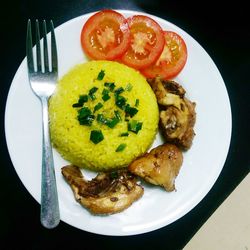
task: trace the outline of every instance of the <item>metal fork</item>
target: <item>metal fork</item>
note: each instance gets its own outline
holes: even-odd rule
[[[43,226],[47,228],[54,228],[60,223],[60,217],[57,191],[52,150],[50,140],[49,124],[48,101],[55,89],[58,76],[58,70],[57,53],[55,36],[53,23],[52,20],[50,21],[51,31],[51,68],[49,65],[49,60],[47,40],[47,32],[46,21],[44,20],[42,25],[43,27],[43,46],[40,46],[40,38],[39,23],[36,19],[36,64],[34,64],[34,58],[32,48],[32,40],[31,21],[28,19],[27,29],[26,50],[27,58],[28,74],[31,88],[38,98],[40,99],[42,107],[43,135],[42,160],[42,171],[41,194],[41,204],[40,219]],[[44,53],[40,53],[42,49]]]

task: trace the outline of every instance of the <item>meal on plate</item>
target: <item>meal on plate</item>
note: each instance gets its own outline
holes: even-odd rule
[[[76,200],[93,214],[111,214],[123,211],[143,195],[144,189],[139,182],[140,178],[151,184],[161,186],[168,192],[175,190],[175,181],[183,162],[183,151],[187,151],[191,147],[194,136],[194,127],[196,118],[195,104],[187,99],[184,88],[172,79],[183,69],[187,59],[187,48],[183,39],[173,31],[163,31],[158,23],[151,18],[143,15],[137,15],[126,18],[121,14],[112,10],[103,10],[92,15],[83,26],[81,34],[81,43],[84,53],[89,57],[89,61],[75,66],[59,81],[55,94],[51,97],[49,106],[51,139],[54,146],[64,158],[72,164],[62,167],[62,174],[72,189]],[[150,150],[159,128],[162,132],[165,143]],[[97,172],[96,177],[89,181],[83,174],[81,167]]]

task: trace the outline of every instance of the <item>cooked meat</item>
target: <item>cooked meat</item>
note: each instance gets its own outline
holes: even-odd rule
[[[165,144],[157,147],[153,149],[148,153],[138,158],[131,163],[128,168],[132,173],[137,175],[141,177],[150,183],[155,185],[159,185],[164,187],[167,191],[171,191],[175,190],[175,179],[178,174],[183,161],[183,156],[181,150],[176,146],[172,144]]]
[[[148,79],[148,80],[157,98],[158,103],[160,106],[160,124],[167,142],[173,143],[185,150],[189,149],[191,147],[194,135],[194,127],[196,119],[195,107],[195,103],[188,100],[185,96],[185,91],[182,86],[175,82],[171,81],[162,80],[159,78],[155,78],[153,79]]]
[[[120,212],[129,207],[131,204],[142,196],[144,191],[142,187],[135,182],[137,181],[134,175],[133,175],[126,170],[120,170],[116,172],[102,173],[98,174],[95,178],[89,181],[86,180],[77,166],[69,165],[62,168],[62,173],[68,183],[71,187],[73,191],[76,200],[94,214],[111,214],[115,213]]]

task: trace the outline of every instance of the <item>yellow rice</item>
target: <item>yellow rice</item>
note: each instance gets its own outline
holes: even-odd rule
[[[92,61],[83,64],[77,65],[59,81],[55,94],[51,97],[49,109],[50,117],[50,126],[51,138],[53,145],[64,158],[76,166],[83,167],[95,170],[106,170],[122,168],[128,165],[132,160],[146,152],[149,148],[154,140],[158,126],[159,114],[156,99],[154,94],[144,77],[139,72],[120,63],[108,61]],[[100,113],[110,117],[114,115],[114,110],[118,110],[122,116],[122,121],[117,124],[114,128],[110,128],[104,124],[101,124],[94,120],[91,126],[80,125],[77,117],[79,108],[73,108],[72,104],[77,103],[80,95],[87,94],[92,87],[97,87],[96,100],[90,100],[83,105],[89,108],[93,111],[95,105],[100,102],[105,105],[93,114],[96,116]],[[125,97],[130,105],[135,107],[136,98],[140,100],[137,107],[138,111],[131,119],[142,122],[142,128],[137,134],[130,131],[128,136],[119,136],[123,133],[128,131],[128,124],[125,120],[125,113],[120,108],[116,106],[114,94],[110,93],[110,99],[105,102],[102,99],[102,92],[105,82],[115,82],[116,89],[122,86],[125,90],[129,85],[130,90],[126,90],[121,95]],[[101,142],[94,144],[90,139],[90,134],[92,130],[101,130],[105,138]],[[102,69],[105,73],[103,80],[97,80],[97,76]],[[121,144],[127,145],[122,151],[116,152],[117,147]]]

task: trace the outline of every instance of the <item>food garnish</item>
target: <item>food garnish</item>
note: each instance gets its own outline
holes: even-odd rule
[[[134,117],[138,112],[138,111],[139,99],[135,100],[135,107],[131,107],[129,103],[127,103],[127,99],[124,96],[120,95],[126,91],[130,92],[133,86],[129,82],[125,89],[122,87],[116,87],[115,83],[111,83],[105,82],[104,84],[104,88],[102,92],[102,99],[104,103],[98,102],[94,107],[93,111],[88,107],[82,106],[90,100],[92,101],[96,99],[95,93],[98,91],[98,87],[92,87],[88,92],[88,94],[80,95],[77,103],[75,103],[71,106],[74,108],[82,108],[78,110],[78,114],[77,118],[80,125],[91,126],[95,119],[99,124],[103,124],[109,127],[109,128],[113,128],[122,120],[122,116],[118,110],[114,110],[114,117],[106,117],[103,113],[98,113],[97,116],[93,114],[103,108],[104,108],[105,102],[111,98],[111,94],[114,97],[116,106],[122,110],[125,114],[125,119],[128,123],[128,130],[137,134],[142,127],[142,122],[131,120],[127,119]],[[90,136],[90,140],[96,144],[104,139],[103,135],[97,136],[96,134],[96,130],[94,130],[94,134]],[[105,74],[102,69],[98,75],[97,80],[103,80]]]
[[[101,70],[98,75],[97,78],[97,80],[102,80],[103,79],[105,75],[105,71],[103,70]]]
[[[132,203],[139,199],[143,194],[144,191],[141,185],[137,184],[137,180],[135,176],[125,170],[119,170],[121,171],[102,173],[98,174],[95,178],[89,181],[86,180],[78,167],[71,165],[62,168],[61,170],[63,175],[68,183],[71,187],[74,194],[76,200],[83,206],[88,209],[91,213],[96,214],[111,214],[115,213],[120,212],[132,205]]]
[[[121,59],[123,63],[127,65],[136,69],[142,69],[147,67],[156,61],[160,55],[163,49],[165,42],[162,29],[158,23],[152,19],[146,16],[142,15],[135,15],[127,19],[129,26],[131,39],[130,40],[129,46],[127,50]]]
[[[109,90],[107,89],[103,89],[102,94],[102,98],[104,102],[110,99]]]
[[[133,132],[137,134],[142,128],[143,123],[136,120],[131,120],[128,124],[128,131],[129,131]]]
[[[119,13],[112,10],[105,10],[96,13],[91,17],[88,20],[83,26],[81,36],[82,47],[88,56],[93,59],[101,59],[116,60],[121,62],[140,71],[145,76],[149,78],[161,77],[163,80],[171,79],[178,75],[185,66],[187,59],[187,47],[185,42],[180,35],[172,31],[163,31],[159,24],[156,21],[149,17],[144,15],[135,15],[126,19]],[[121,47],[123,49],[117,49]]]
[[[95,100],[96,98],[95,94],[94,96],[95,92],[99,89],[96,87],[94,87],[90,89],[88,95],[91,100]]]
[[[142,70],[142,74],[149,78],[161,77],[163,79],[170,79],[178,75],[185,65],[187,60],[187,48],[185,43],[183,39],[177,33],[170,31],[164,31],[165,43],[164,49],[163,50],[160,56],[156,62],[148,67]]]
[[[92,113],[92,112],[88,107],[84,107],[79,110],[78,109],[78,114],[77,118],[79,122],[80,125],[85,125],[90,126],[92,123],[95,117]]]
[[[81,36],[81,44],[85,52],[89,57],[93,59],[112,60],[117,58],[123,55],[127,49],[129,45],[130,33],[127,21],[125,17],[119,13],[115,11],[111,10],[102,10],[91,16],[84,25],[82,29]]]
[[[99,103],[95,105],[93,113],[94,111],[94,113],[103,107],[103,104],[99,102]]]
[[[96,144],[100,142],[104,139],[104,137],[101,130],[92,130],[90,134],[90,139],[92,142]]]
[[[124,150],[125,149],[127,145],[124,143],[121,144],[117,147],[116,152],[120,152]]]

